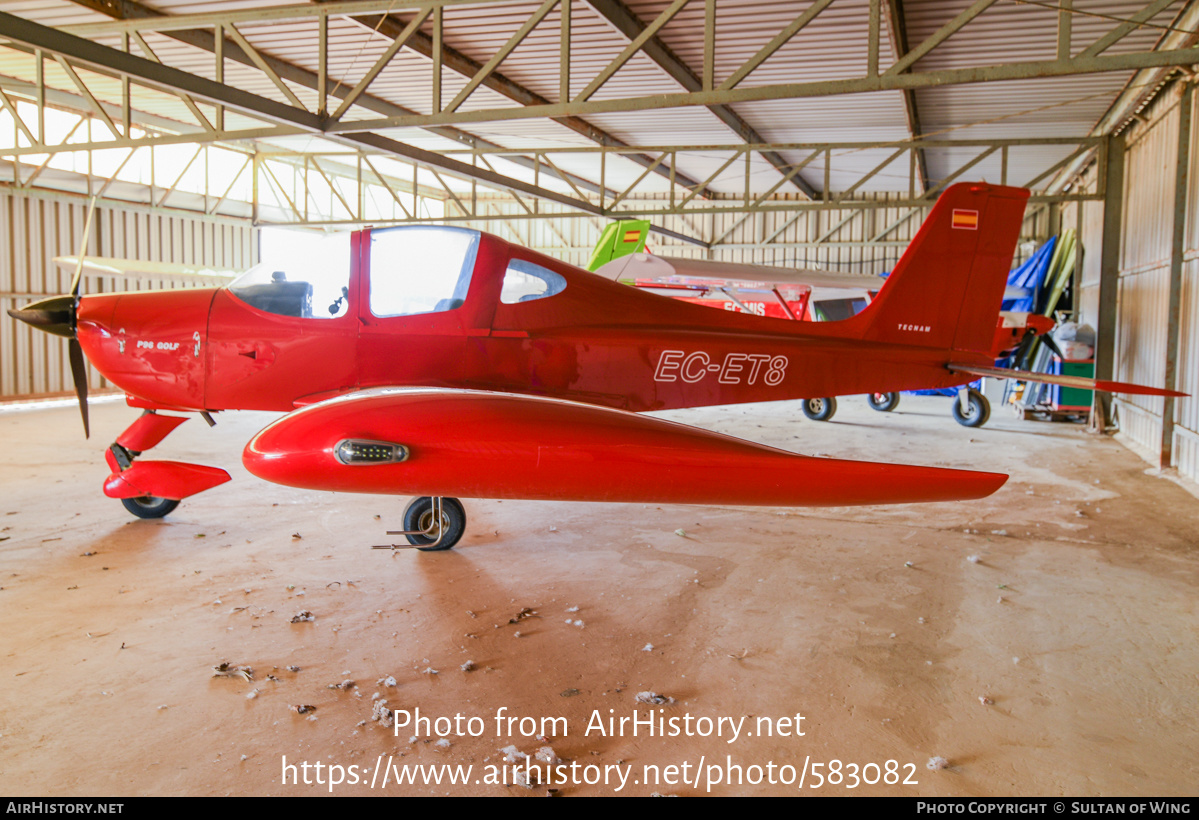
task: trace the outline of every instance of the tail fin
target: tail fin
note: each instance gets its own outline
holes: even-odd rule
[[[612,260],[635,253],[643,251],[649,234],[650,222],[645,220],[621,220],[610,224],[606,227],[585,269],[593,272]]]
[[[968,351],[988,351],[993,341],[997,317],[1023,219],[1028,190],[977,183],[964,183],[951,186],[941,195],[873,303],[853,320],[863,339]]]

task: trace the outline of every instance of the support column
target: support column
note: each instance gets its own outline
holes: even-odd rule
[[[1177,157],[1175,166],[1174,217],[1171,253],[1166,337],[1165,388],[1172,390],[1178,390],[1177,364],[1180,344],[1181,320],[1181,299],[1187,218],[1187,202],[1190,159],[1189,155],[1194,87],[1191,83],[1182,83],[1179,113]],[[1163,399],[1162,433],[1158,467],[1165,468],[1173,466],[1173,440],[1176,400],[1172,396]]]
[[[1062,204],[1054,202],[1049,204],[1048,208],[1046,237],[1051,236],[1060,235],[1062,231]]]
[[[1095,378],[1102,380],[1113,380],[1119,277],[1120,253],[1123,223],[1125,145],[1122,136],[1108,136],[1104,147],[1106,154],[1106,172],[1104,176],[1104,208],[1097,335],[1095,355]],[[1093,412],[1097,415],[1092,425],[1100,432],[1106,429],[1111,413],[1111,394],[1096,391]]]

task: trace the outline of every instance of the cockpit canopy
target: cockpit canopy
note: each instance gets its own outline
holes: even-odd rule
[[[464,303],[470,286],[481,236],[478,231],[460,228],[439,226],[415,226],[376,230],[370,233],[370,313],[379,318],[442,312],[458,308]]]
[[[315,248],[309,243],[305,243],[301,252],[285,253],[252,267],[229,285],[229,290],[241,300],[260,310],[277,315],[301,318],[328,319],[343,316],[348,309],[350,265],[350,233],[329,234]]]
[[[367,305],[372,316],[385,318],[455,311],[465,303],[474,275],[482,234],[475,230],[444,226],[407,226],[369,231],[369,281]],[[314,251],[310,243],[303,243],[290,254],[255,266],[233,282],[228,289],[241,300],[262,311],[288,317],[323,319],[342,317],[349,310],[351,246],[349,233],[328,235]],[[512,257],[504,268],[500,303],[513,304],[548,298],[565,290],[567,282],[562,275],[534,262]]]

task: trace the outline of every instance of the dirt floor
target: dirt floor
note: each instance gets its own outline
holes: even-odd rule
[[[808,422],[793,403],[673,412],[671,418],[805,453],[1010,472],[1009,484],[985,502],[812,510],[467,501],[468,534],[450,553],[371,551],[398,527],[405,500],[308,492],[264,484],[240,467],[240,450],[269,415],[224,413],[213,431],[197,420],[180,427],[153,455],[226,467],[234,481],[187,501],[164,521],[137,521],[101,493],[104,448],[137,414],[119,402],[92,406],[92,442],[84,443],[74,408],[0,414],[0,792],[15,795],[547,794],[851,794],[920,796],[1195,795],[1199,789],[1199,499],[1118,444],[1071,425],[1018,421],[998,409],[981,431],[955,425],[946,399],[905,397],[896,413],[875,413],[862,398],[844,398],[833,423]],[[252,668],[252,679],[213,676],[220,663]],[[529,790],[509,784],[539,765],[541,784]],[[661,704],[636,702],[642,692],[672,698]]]

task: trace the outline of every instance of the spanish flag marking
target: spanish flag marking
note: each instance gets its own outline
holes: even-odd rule
[[[972,210],[955,209],[952,214],[951,227],[957,229],[977,230],[978,226],[978,211]]]
[[[639,239],[641,234],[641,230],[627,230],[623,236],[623,243],[636,243]]]

